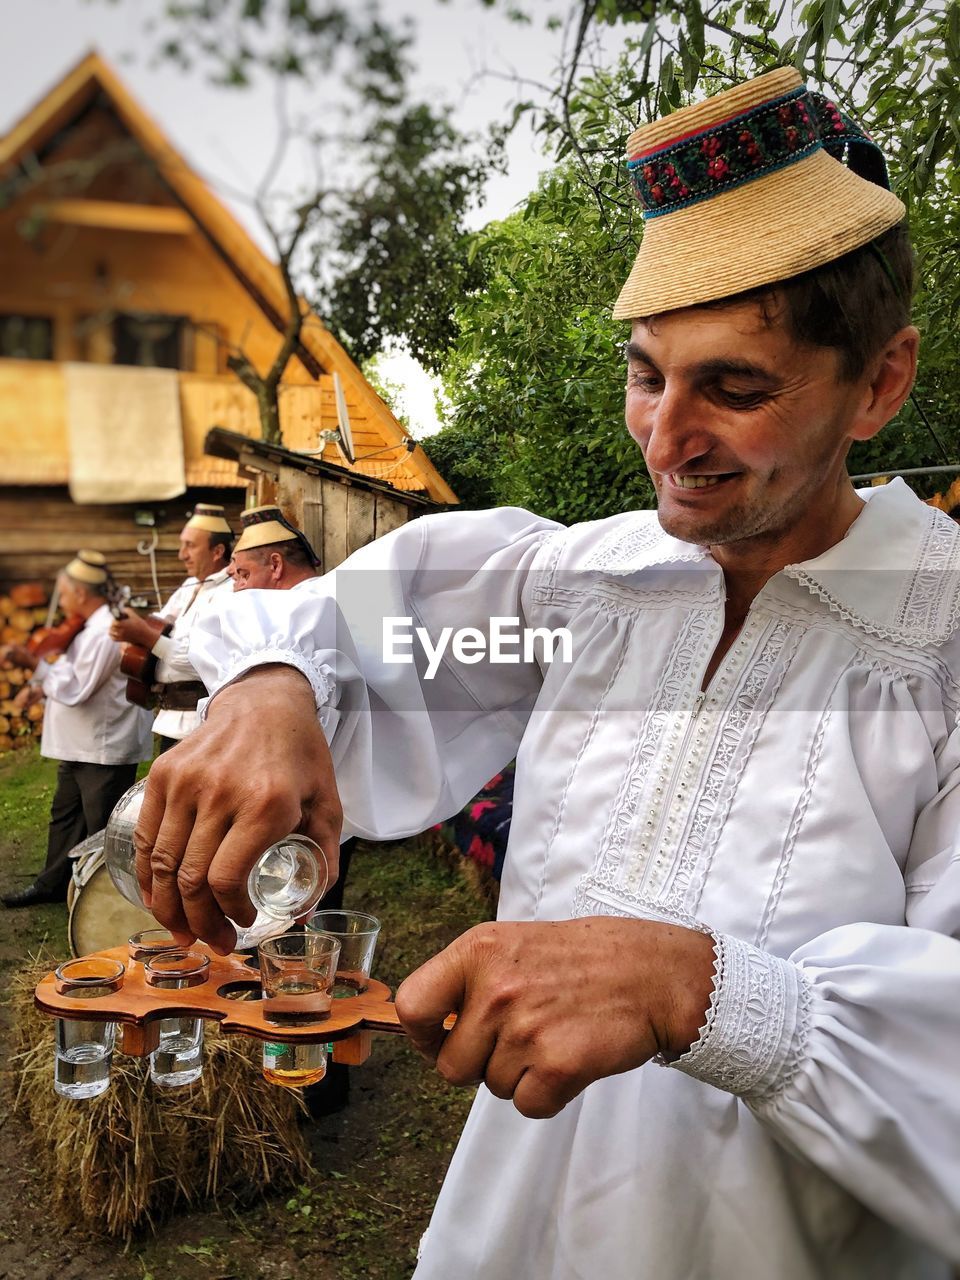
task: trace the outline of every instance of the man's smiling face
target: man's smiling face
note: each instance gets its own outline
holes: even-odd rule
[[[781,540],[787,545],[800,524],[828,517],[850,443],[848,432],[869,381],[869,375],[852,383],[838,380],[839,358],[834,349],[799,345],[788,332],[772,298],[765,313],[760,302],[751,300],[720,307],[689,308],[634,322],[627,354],[626,424],[632,436],[640,445],[658,495],[658,516],[665,531],[680,539],[705,545],[763,542],[771,549]]]

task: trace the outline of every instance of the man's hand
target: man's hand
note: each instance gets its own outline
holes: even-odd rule
[[[38,685],[32,683],[23,686],[13,700],[13,708],[15,712],[19,713],[27,709],[32,705],[42,700],[44,696],[42,688]]]
[[[337,876],[342,814],[329,750],[318,720],[310,683],[291,667],[271,666],[257,669],[220,692],[212,701],[206,722],[153,764],[135,834],[138,879],[146,901],[156,918],[183,942],[201,938],[222,954],[231,951],[236,935],[226,917],[248,926],[255,918],[245,890],[248,873],[266,847],[292,832],[303,832],[324,849],[332,884]]]
[[[157,624],[152,624],[129,609],[124,609],[124,616],[113,621],[110,628],[110,635],[113,640],[125,643],[133,643],[151,650],[160,633]]]
[[[635,919],[592,917],[572,921],[486,924],[475,927],[407,978],[396,993],[399,1019],[417,1048],[451,1084],[484,1083],[499,1098],[511,1098],[521,1114],[535,1119],[555,1115],[592,1081],[640,1066],[659,1052],[681,1053],[692,1044],[705,1020],[713,985],[714,948],[710,936],[674,925]],[[453,1011],[458,1015],[453,1030],[445,1033],[442,1022]]]
[[[37,658],[23,645],[13,644],[0,645],[0,666],[19,666],[34,670],[38,664]]]

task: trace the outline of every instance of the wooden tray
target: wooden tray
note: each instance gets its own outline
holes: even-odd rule
[[[125,964],[123,987],[114,993],[89,1000],[58,994],[53,973],[47,974],[35,988],[35,1004],[41,1012],[58,1018],[80,1020],[94,1018],[117,1022],[122,1027],[120,1050],[139,1056],[156,1047],[161,1018],[198,1017],[216,1020],[224,1033],[244,1035],[264,1041],[306,1043],[333,1043],[336,1060],[361,1062],[369,1053],[370,1031],[404,1034],[392,1002],[391,988],[371,978],[367,991],[359,995],[334,1000],[330,1014],[313,1022],[283,1027],[266,1021],[259,998],[237,998],[241,992],[255,993],[260,991],[259,971],[237,952],[223,958],[199,942],[190,947],[210,957],[209,977],[199,986],[170,990],[147,985],[142,962],[129,960],[127,945],[92,953]],[[354,1040],[352,1045],[343,1044],[337,1053],[338,1042]]]

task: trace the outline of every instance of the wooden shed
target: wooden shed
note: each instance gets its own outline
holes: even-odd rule
[[[443,508],[419,494],[392,489],[389,485],[339,466],[216,427],[209,432],[205,444],[208,455],[236,462],[241,475],[254,484],[258,502],[276,502],[290,520],[304,531],[320,558],[322,573],[337,566],[355,550],[420,515]]]
[[[227,352],[241,348],[259,369],[268,368],[280,343],[287,301],[280,272],[99,56],[91,53],[0,139],[0,583],[35,577],[49,579],[78,546],[92,545],[106,552],[120,578],[143,590],[151,584],[147,557],[136,550],[155,544],[161,589],[167,593],[183,576],[174,554],[186,512],[198,501],[222,502],[235,523],[250,494],[249,476],[238,471],[238,452],[204,453],[204,439],[215,424],[234,437],[259,437],[255,398],[226,367]],[[285,462],[291,474],[319,466],[321,500],[343,505],[344,493],[373,494],[374,529],[388,521],[388,497],[403,512],[457,502],[452,491],[318,317],[310,315],[281,387],[282,455],[302,454],[303,466]],[[339,379],[354,438],[356,460],[348,465],[325,433],[338,428],[334,374]],[[97,449],[106,450],[104,464],[90,466]]]

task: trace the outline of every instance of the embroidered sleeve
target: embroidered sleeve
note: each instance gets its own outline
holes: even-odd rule
[[[259,666],[268,665],[285,665],[293,667],[309,681],[313,691],[318,712],[323,711],[331,701],[336,689],[334,672],[330,666],[311,655],[306,655],[293,649],[278,646],[264,648],[244,655],[236,661],[234,665],[223,673],[218,691],[232,683],[245,674]],[[205,718],[211,699],[206,699],[201,715]]]
[[[716,954],[714,990],[706,1020],[697,1040],[686,1053],[667,1065],[753,1103],[769,1102],[790,1082],[803,1060],[809,1020],[809,982],[797,966],[730,935],[713,934]]]

